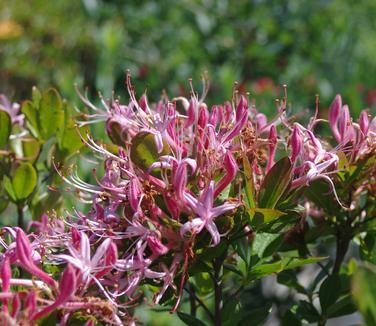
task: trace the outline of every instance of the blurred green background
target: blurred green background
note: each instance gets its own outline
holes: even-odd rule
[[[235,80],[239,81],[241,90],[250,92],[260,110],[270,114],[274,111],[274,98],[281,95],[281,85],[286,83],[289,87],[290,103],[295,111],[314,106],[315,94],[319,94],[322,107],[327,107],[336,93],[340,92],[355,114],[365,107],[376,109],[376,0],[355,1],[327,0],[306,1],[296,0],[213,1],[149,1],[89,0],[75,1],[13,0],[0,2],[0,91],[18,100],[29,97],[31,86],[36,85],[41,88],[53,85],[67,98],[79,102],[73,87],[74,81],[83,86],[88,86],[92,96],[96,97],[97,89],[109,97],[113,88],[118,95],[125,96],[124,71],[130,69],[140,95],[146,88],[156,101],[164,88],[173,96],[180,93],[187,94],[187,79],[192,77],[196,85],[200,85],[200,75],[207,69],[213,85],[208,97],[209,104],[231,98],[232,86]]]

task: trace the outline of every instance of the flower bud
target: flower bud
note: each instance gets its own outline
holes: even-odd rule
[[[337,94],[329,109],[329,123],[333,133],[338,143],[339,142],[341,141],[341,137],[339,131],[338,132],[337,122],[342,106],[342,102],[341,95]]]

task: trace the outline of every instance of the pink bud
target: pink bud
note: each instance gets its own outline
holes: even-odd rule
[[[299,128],[297,125],[294,125],[293,134],[292,132],[291,141],[291,148],[292,146],[291,159],[292,163],[294,164],[300,153],[303,145],[303,138]]]
[[[76,290],[77,286],[76,277],[76,273],[73,267],[69,263],[63,273],[59,283],[59,294],[56,299],[55,302],[36,313],[32,315],[31,320],[36,321],[47,315],[54,310],[64,303],[69,300]]]
[[[11,270],[10,266],[9,257],[5,256],[1,265],[1,270],[2,288],[2,292],[9,292],[10,288]],[[2,307],[3,312],[7,312],[8,310],[8,299],[4,299],[2,300],[3,304],[3,309]]]
[[[226,123],[230,120],[232,112],[233,112],[233,110],[230,102],[225,102],[224,107],[224,116],[225,120],[224,122]]]
[[[248,112],[248,102],[246,98],[242,95],[238,104],[236,111],[236,121],[237,121],[241,120],[244,115],[247,110]]]
[[[210,115],[209,122],[209,123],[215,127],[217,124],[218,119],[219,117],[218,110],[218,106],[214,105],[212,108],[212,111]]]
[[[28,312],[30,315],[35,312],[36,308],[36,294],[33,290],[29,292],[27,297],[26,300],[25,307]]]
[[[141,194],[141,192],[139,188],[138,181],[134,178],[132,178],[129,183],[128,190],[128,199],[131,206],[134,211],[137,212],[139,207],[139,202]]]
[[[368,112],[366,110],[362,110],[359,117],[359,125],[362,132],[364,136],[367,135],[368,130],[370,122],[369,119]]]
[[[31,250],[29,241],[22,229],[17,229],[16,246],[16,254],[19,261],[22,267],[32,274],[38,277],[42,280],[47,284],[51,286],[55,287],[55,282],[48,274],[41,270],[36,266],[32,260]]]
[[[267,171],[269,171],[274,164],[274,159],[276,151],[277,138],[277,134],[275,125],[272,125],[270,129],[269,136],[269,146],[268,144],[269,150],[269,158],[267,167]]]
[[[79,248],[81,240],[81,235],[79,231],[74,227],[72,227],[71,230],[72,241],[75,248]]]
[[[13,298],[11,305],[12,310],[11,317],[15,319],[20,310],[21,306],[20,298],[20,294],[18,293],[16,293]]]
[[[160,240],[155,236],[150,236],[150,234],[147,238],[147,242],[150,249],[153,253],[153,256],[158,257],[158,256],[166,254],[169,250],[166,246],[164,246]]]
[[[338,93],[335,98],[330,107],[329,112],[329,121],[333,134],[338,142],[342,141],[341,140],[341,137],[339,131],[338,132],[337,122],[342,106],[342,100],[340,95]]]
[[[59,290],[60,292],[56,302],[60,301],[59,305],[64,302],[70,299],[70,298],[74,293],[75,292],[77,287],[76,272],[72,265],[70,264],[69,263],[63,273],[59,283]]]
[[[146,94],[143,94],[140,99],[139,101],[139,105],[144,112],[147,112],[149,110],[147,98]]]
[[[118,258],[117,246],[116,245],[112,240],[107,250],[107,253],[105,257],[105,264],[111,266],[115,264]]]
[[[224,167],[226,171],[226,173],[220,180],[215,187],[214,196],[215,197],[217,197],[231,182],[236,175],[238,168],[237,164],[231,152],[227,151],[225,155],[224,162]]]
[[[202,129],[204,129],[206,126],[208,122],[209,117],[209,113],[207,108],[205,104],[203,103],[202,102],[199,108],[198,122],[198,126]]]
[[[196,110],[197,102],[193,99],[191,99],[189,103],[189,105],[187,111],[188,119],[185,121],[184,126],[186,128],[192,125],[195,121],[196,114]]]
[[[349,132],[351,127],[352,127],[350,114],[348,105],[344,105],[342,109],[342,111],[339,117],[339,132],[341,139],[341,141],[346,141],[350,140],[347,138],[350,136]]]

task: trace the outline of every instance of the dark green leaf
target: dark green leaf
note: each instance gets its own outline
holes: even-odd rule
[[[357,307],[353,301],[351,294],[349,294],[339,300],[334,304],[329,307],[326,313],[326,314],[328,318],[333,318],[351,314],[357,311]]]
[[[333,305],[336,302],[340,295],[341,283],[340,279],[338,275],[334,274],[327,277],[320,286],[319,293],[320,302],[322,310],[325,313],[329,307]]]
[[[340,207],[338,203],[337,203],[328,183],[322,179],[318,179],[313,181],[307,186],[305,191],[305,195],[319,207],[322,208],[331,215],[336,215],[340,211]]]
[[[260,189],[259,198],[259,207],[264,208],[274,208],[284,193],[288,186],[291,180],[292,165],[289,157],[284,157],[277,162],[268,173],[265,177]]]
[[[283,284],[289,287],[290,288],[294,289],[300,293],[306,294],[307,292],[304,287],[300,284],[299,283],[295,272],[291,270],[285,270],[278,274],[277,279],[278,283]]]
[[[255,326],[264,325],[266,320],[270,314],[271,310],[271,305],[267,304],[266,306],[259,308],[253,309],[249,311],[243,312],[243,315],[241,321],[237,324],[238,326],[249,325]]]
[[[311,323],[319,321],[320,315],[314,306],[310,303],[306,301],[301,300],[298,305],[297,314],[301,315],[301,317]]]
[[[11,120],[11,119],[8,113],[0,110],[0,149],[4,148],[8,143],[9,135],[10,137],[12,127]]]
[[[177,312],[178,317],[187,325],[192,326],[205,326],[205,323],[204,323],[198,319],[193,316],[190,315],[182,312]]]
[[[300,319],[292,312],[288,310],[284,315],[282,318],[281,323],[282,326],[298,326],[302,325],[302,323]]]

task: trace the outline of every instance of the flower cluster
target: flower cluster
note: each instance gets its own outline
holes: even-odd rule
[[[286,117],[287,95],[277,106],[276,116],[270,121],[252,105],[246,97],[235,92],[232,101],[210,107],[204,102],[208,87],[206,80],[202,97],[198,96],[191,85],[191,98],[178,97],[170,100],[164,95],[158,103],[151,105],[144,93],[138,101],[128,74],[127,83],[130,100],[128,104],[121,104],[116,98],[109,102],[102,99],[103,109],[99,109],[80,93],[81,100],[94,112],[83,116],[89,120],[78,121],[78,126],[105,120],[107,134],[116,146],[107,146],[96,141],[89,135],[82,135],[82,141],[90,148],[104,157],[105,175],[99,179],[94,169],[97,185],[86,184],[75,172],[68,175],[59,171],[62,178],[73,187],[80,198],[91,203],[91,210],[86,214],[76,211],[65,219],[44,215],[39,222],[32,222],[30,228],[34,231],[27,236],[21,228],[4,228],[0,240],[4,250],[1,254],[1,291],[2,309],[0,319],[6,324],[30,324],[54,313],[62,325],[72,318],[86,318],[88,326],[97,320],[116,325],[133,322],[132,309],[142,295],[143,284],[154,285],[154,304],[170,299],[174,300],[174,311],[179,306],[192,264],[197,260],[197,253],[229,240],[233,231],[235,215],[244,205],[244,162],[250,166],[255,198],[259,198],[259,191],[278,158],[287,156],[291,169],[288,178],[288,192],[293,192],[319,178],[326,181],[335,195],[336,190],[331,176],[339,169],[339,150],[352,162],[375,151],[376,118],[371,121],[366,111],[362,112],[357,124],[351,120],[348,107],[342,105],[340,96],[336,97],[329,111],[329,121],[337,146],[332,146],[315,135],[315,127],[321,120],[314,116],[306,128]],[[249,225],[243,224],[241,232],[247,232]],[[337,196],[338,202],[347,209]]]

